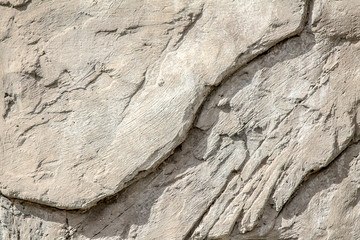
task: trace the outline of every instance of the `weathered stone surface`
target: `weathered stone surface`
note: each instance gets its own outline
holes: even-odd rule
[[[320,0],[310,1],[209,1],[161,1],[85,2],[74,3],[62,1],[48,2],[10,3],[3,4],[0,30],[1,48],[0,75],[4,94],[1,130],[0,207],[0,239],[32,238],[37,239],[360,239],[360,146],[359,141],[360,57],[360,2]]]
[[[3,9],[9,16],[7,34],[1,45],[2,57],[3,107],[2,132],[3,146],[2,150],[1,191],[6,195],[67,209],[86,208],[103,198],[119,191],[139,174],[158,165],[184,140],[199,107],[212,86],[219,84],[234,69],[288,36],[298,33],[303,23],[305,5],[303,0],[291,2],[254,1],[247,3],[217,1],[195,2],[181,1],[177,4],[161,1],[145,4],[141,1],[109,2],[80,2],[75,4],[70,1],[44,2],[34,2],[24,11],[11,14],[15,9]],[[262,19],[250,17],[262,13]]]

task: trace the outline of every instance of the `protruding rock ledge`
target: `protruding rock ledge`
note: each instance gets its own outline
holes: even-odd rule
[[[304,0],[290,1],[266,1],[226,2],[215,1],[181,1],[175,6],[172,1],[161,1],[142,7],[143,1],[128,1],[108,7],[105,2],[97,3],[59,1],[55,3],[34,1],[26,11],[15,13],[7,40],[1,43],[2,65],[1,79],[5,94],[15,97],[11,102],[4,100],[6,114],[2,120],[1,137],[2,141],[0,182],[1,192],[5,195],[66,209],[76,209],[89,208],[99,200],[119,191],[136,178],[140,172],[146,172],[160,164],[186,137],[195,117],[195,114],[209,92],[209,87],[218,85],[223,79],[241,65],[285,38],[299,33],[303,24],[306,5]]]

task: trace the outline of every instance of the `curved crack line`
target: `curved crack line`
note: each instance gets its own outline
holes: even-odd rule
[[[292,37],[299,34],[303,29],[305,23],[303,17],[299,27],[287,35],[286,35],[281,38],[276,40],[268,46],[264,46],[260,44],[261,40],[258,41],[249,47],[247,51],[238,55],[235,61],[230,64],[230,66],[221,73],[220,73],[215,82],[214,85],[205,85],[204,97],[196,112],[198,113],[201,108],[201,106],[205,103],[207,98],[214,89],[221,83],[227,80],[238,70],[252,60],[260,55],[266,54],[270,49]],[[139,172],[134,176],[133,180],[128,183],[126,187],[138,181],[153,171],[164,160],[158,159],[158,164],[146,170]],[[169,153],[164,155],[166,159],[171,155],[171,152],[184,142],[187,137],[187,134],[191,128],[196,117],[196,113],[192,120],[189,128],[182,139]],[[98,200],[88,209],[90,209],[97,205],[97,203],[106,198],[110,198],[113,196],[118,194],[120,192],[116,192],[116,193]],[[80,89],[87,89],[83,87],[73,89],[64,91],[63,93],[72,91]],[[76,209],[62,209],[68,211],[74,211],[81,210],[81,208]],[[259,50],[255,51],[256,43],[262,47]],[[191,24],[188,31],[186,31],[186,34],[193,28],[194,24]],[[54,101],[57,102],[63,94]],[[304,15],[308,15],[307,11],[304,11]],[[48,206],[46,204],[42,203],[37,204]],[[201,13],[197,18],[197,20],[201,17]],[[254,53],[247,56],[249,52]],[[97,77],[103,73],[101,71],[100,73]],[[22,200],[31,202],[33,202],[29,200]]]
[[[222,80],[216,82],[222,83],[224,80],[224,78],[229,78],[244,65],[249,62],[258,57],[266,54],[273,48],[287,40],[292,37],[298,35],[303,31],[309,20],[310,13],[311,9],[312,0],[307,0],[304,7],[305,7],[301,22],[301,23],[298,28],[293,33],[286,36],[278,42],[261,53],[261,51],[253,56],[250,56],[250,59],[248,60],[242,56],[246,56],[246,53],[240,55],[236,58],[235,63],[237,63],[226,70],[219,76]],[[199,225],[203,218],[210,209],[212,206],[211,204],[202,216],[194,225],[191,229],[186,235],[185,239],[190,239],[190,238],[198,225]],[[251,46],[250,47],[247,52],[249,51],[252,52],[254,48],[258,46],[261,41],[261,38],[260,40]],[[217,198],[214,198],[214,204],[215,202]],[[234,224],[233,228],[236,225]],[[230,233],[232,230],[231,228]]]

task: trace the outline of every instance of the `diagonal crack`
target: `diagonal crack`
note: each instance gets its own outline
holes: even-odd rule
[[[239,174],[238,171],[234,170],[229,174],[229,175],[227,178],[225,183],[217,194],[212,200],[208,206],[203,212],[198,219],[194,222],[189,230],[185,235],[184,240],[190,240],[193,235],[193,234],[203,219],[208,213],[212,207],[216,202],[217,199],[224,193],[227,188],[227,187],[234,177],[235,177]]]
[[[192,13],[188,16],[191,18],[191,22],[186,26],[184,28],[182,32],[180,32],[181,36],[180,37],[175,43],[174,46],[176,50],[179,46],[179,44],[181,44],[186,36],[190,31],[196,24],[201,18],[203,14],[204,5],[202,5],[200,9],[200,12],[195,15],[192,14]]]
[[[288,203],[296,196],[296,194],[300,189],[301,185],[305,182],[311,177],[318,174],[323,171],[324,171],[330,167],[342,154],[352,146],[359,143],[360,141],[360,139],[358,139],[354,140],[355,138],[355,134],[354,132],[353,140],[348,143],[348,144],[330,159],[327,164],[317,169],[313,169],[313,171],[309,171],[307,175],[304,176],[301,180],[301,181],[287,200],[287,201],[283,203],[281,207],[278,211],[277,217],[279,214],[280,216],[280,214]]]

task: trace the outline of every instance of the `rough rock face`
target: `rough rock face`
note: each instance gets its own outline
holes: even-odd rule
[[[76,5],[64,1],[31,3],[25,11],[18,13],[13,9],[7,10],[11,20],[2,44],[2,74],[5,98],[5,107],[3,111],[3,126],[7,129],[2,131],[3,147],[2,151],[1,190],[5,195],[29,200],[66,209],[88,208],[101,199],[119,192],[131,181],[160,164],[185,138],[195,118],[195,114],[213,86],[217,85],[237,67],[288,36],[298,33],[303,23],[305,5],[303,1],[284,2],[286,8],[281,9],[278,2],[255,1],[250,3],[236,2],[215,1],[181,1],[177,4],[161,1],[145,4],[141,1],[99,3],[83,2]],[[263,18],[250,18],[261,13]]]
[[[80,1],[0,0],[0,91],[1,97],[0,151],[0,239],[360,239],[360,85],[360,2],[356,0],[341,1],[329,0],[280,0],[228,1],[208,0],[150,1],[132,0]]]

